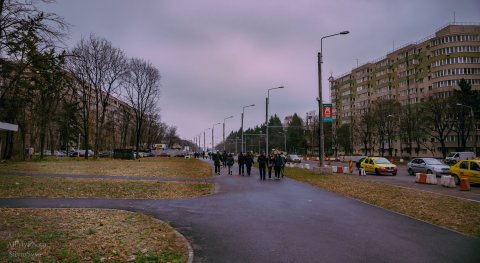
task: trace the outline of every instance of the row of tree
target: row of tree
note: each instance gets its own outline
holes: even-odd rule
[[[429,150],[432,154],[441,153],[444,158],[449,148],[447,142],[454,135],[456,144],[455,150],[464,151],[468,149],[467,142],[471,138],[471,146],[475,144],[477,124],[480,113],[480,92],[473,90],[470,84],[462,79],[459,83],[459,87],[449,96],[432,95],[423,102],[414,104],[409,104],[402,106],[395,100],[380,100],[372,103],[368,109],[356,118],[352,118],[351,123],[340,125],[336,132],[336,142],[343,152],[349,154],[353,153],[355,145],[360,146],[363,154],[370,155],[376,152],[382,155],[397,156],[408,156],[419,155],[422,148]],[[400,145],[400,152],[393,152],[393,146],[396,140]]]
[[[144,142],[149,145],[155,142],[168,141],[172,144],[179,140],[175,127],[171,127],[161,122],[157,103],[160,93],[160,73],[150,62],[136,58],[127,58],[123,51],[113,46],[108,40],[91,35],[77,43],[73,49],[60,51],[58,47],[66,36],[69,26],[63,19],[55,14],[45,13],[37,8],[38,1],[22,0],[0,0],[0,61],[1,65],[0,80],[0,120],[19,125],[19,138],[14,132],[7,132],[4,139],[2,157],[9,160],[15,152],[25,154],[23,149],[35,146],[43,157],[44,149],[69,149],[72,144],[87,151],[93,146],[95,159],[101,150],[134,145],[138,152]],[[77,145],[80,140],[80,133],[83,146]],[[115,98],[119,98],[127,103],[118,102]]]
[[[475,131],[480,114],[480,92],[473,90],[470,84],[464,80],[460,80],[458,89],[448,96],[432,95],[423,102],[414,104],[401,105],[397,100],[379,100],[372,102],[368,108],[363,113],[349,119],[348,123],[343,124],[337,123],[332,131],[332,123],[324,123],[326,155],[335,155],[339,153],[351,155],[356,154],[371,155],[375,154],[393,156],[419,156],[423,148],[434,154],[440,154],[445,157],[449,149],[452,149],[451,138],[455,137],[456,145],[454,149],[458,151],[464,151],[468,149],[467,142],[471,141],[470,146],[475,145]],[[318,155],[318,116],[309,116],[304,120],[295,113],[288,120],[283,126],[277,115],[271,116],[268,123],[269,129],[269,149],[278,149],[291,153]],[[266,133],[265,124],[244,130],[244,146],[247,151],[261,152],[265,151],[265,137]],[[226,149],[231,152],[241,151],[241,129],[229,134],[225,142],[216,145],[216,149]],[[395,144],[400,145],[400,149],[394,149]]]

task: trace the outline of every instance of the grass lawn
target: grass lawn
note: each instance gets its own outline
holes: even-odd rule
[[[137,198],[154,199],[194,197],[211,194],[214,189],[213,184],[197,182],[166,182],[139,180],[86,179],[25,176],[10,176],[2,175],[0,178],[0,198],[29,197],[70,198]]]
[[[142,176],[155,177],[178,178],[206,178],[212,176],[212,168],[206,163],[196,159],[150,157],[136,160],[112,160],[114,159],[85,160],[82,158],[75,158],[65,157],[61,158],[48,159],[43,161],[7,162],[0,165],[0,170],[5,171],[34,172],[42,173],[65,174],[113,175],[120,176]]]
[[[184,239],[178,237],[169,225],[144,214],[113,210],[87,209],[24,209],[0,208],[0,262],[132,262],[186,262],[188,253]]]
[[[327,190],[333,192],[356,199],[390,210],[416,218],[437,225],[469,235],[473,236],[480,237],[480,203],[447,196],[430,193],[372,182],[346,176],[326,175],[319,175],[304,169],[286,168],[285,174],[289,177]]]

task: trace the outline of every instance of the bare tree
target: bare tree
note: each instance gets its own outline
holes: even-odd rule
[[[29,0],[0,0],[0,77],[3,81],[0,81],[0,119],[9,122],[15,122],[19,125],[22,138],[23,146],[25,146],[26,130],[29,126],[25,118],[28,114],[26,108],[27,97],[22,96],[29,93],[30,86],[25,80],[29,78],[33,61],[35,57],[29,56],[29,52],[34,49],[42,52],[51,48],[62,41],[68,28],[68,24],[65,23],[62,18],[52,13],[45,13],[38,9],[37,4],[41,1]],[[12,158],[13,142],[14,132],[7,132],[4,147],[4,158],[8,159]]]
[[[387,148],[389,156],[392,156],[392,144],[395,137],[395,120],[388,116],[398,114],[400,105],[394,100],[379,100],[374,103],[374,119],[377,141],[380,145],[381,155],[384,156],[386,144],[388,144],[388,148]]]
[[[363,114],[359,116],[359,119],[356,123],[355,130],[357,135],[359,139],[362,143],[364,147],[364,155],[371,155],[374,145],[374,127],[375,125],[373,111],[370,106]]]
[[[449,98],[441,98],[437,96],[433,95],[422,105],[423,109],[423,114],[419,115],[422,119],[422,125],[420,127],[425,134],[432,138],[440,143],[440,147],[442,152],[443,158],[445,158],[447,154],[447,149],[445,143],[447,138],[453,130],[455,124],[455,120],[453,112],[454,108],[453,104],[455,99]]]
[[[82,96],[84,124],[85,145],[87,151],[89,123],[85,123],[89,120],[90,104],[93,104],[95,117],[95,130],[94,157],[97,157],[107,112],[111,96],[117,91],[120,86],[122,81],[122,77],[126,72],[126,58],[124,54],[120,49],[113,47],[111,43],[105,39],[90,35],[89,39],[82,39],[75,47],[72,51],[71,68],[72,72],[80,83]]]
[[[137,154],[138,156],[140,140],[144,129],[143,126],[148,115],[154,114],[156,110],[156,101],[160,94],[159,86],[160,84],[160,72],[149,62],[144,61],[140,59],[132,58],[128,64],[128,71],[124,78],[125,84],[125,96],[128,102],[133,109],[134,113],[135,131],[135,143]]]
[[[27,54],[28,50],[25,45],[25,38],[29,35],[33,35],[36,37],[37,48],[41,51],[51,48],[57,43],[61,43],[64,38],[69,27],[64,21],[62,17],[52,13],[45,13],[37,8],[37,4],[41,1],[29,0],[0,0],[0,61],[2,73],[8,73],[8,79],[3,76],[3,80],[0,85],[0,102],[9,93],[14,95],[16,84],[24,73],[31,65],[31,60],[28,59]],[[14,63],[7,63],[7,61],[14,61]],[[45,0],[41,2],[53,2]]]

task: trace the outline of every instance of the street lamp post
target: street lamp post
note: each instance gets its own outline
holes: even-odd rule
[[[474,150],[475,156],[477,153],[477,127],[476,129],[474,114],[473,107],[466,105],[458,103],[455,105],[470,108],[471,113],[472,117],[473,134],[474,138]]]
[[[266,135],[265,139],[266,143],[266,154],[270,153],[269,152],[269,135],[268,118],[268,114],[269,98],[269,94],[270,90],[278,89],[282,89],[285,87],[281,86],[280,87],[272,88],[271,88],[267,90],[266,107],[266,118],[265,122],[266,130]]]
[[[205,129],[203,133],[204,133],[204,139],[203,143],[204,141],[203,147],[204,145],[204,149],[202,150],[206,151],[206,149],[208,153],[208,150],[206,148],[205,138],[206,138],[205,132],[208,130],[210,130],[210,128],[206,128],[208,129]]]
[[[318,136],[319,142],[319,155],[320,167],[324,167],[324,133],[323,116],[323,112],[322,89],[322,71],[321,66],[323,62],[322,59],[323,53],[322,55],[323,47],[323,39],[331,37],[338,35],[342,35],[349,34],[349,31],[343,31],[338,33],[330,35],[325,36],[321,38],[321,47],[317,57],[318,69],[318,82],[319,80],[318,89],[318,99],[317,97],[319,112],[319,132]]]
[[[225,153],[226,149],[225,134],[225,121],[228,119],[233,118],[233,116],[229,116],[229,117],[224,118],[223,125],[223,150]]]
[[[220,121],[219,123],[213,124],[212,129],[212,155],[214,151],[214,129],[215,126],[221,124]]]
[[[244,112],[245,108],[251,107],[255,106],[255,104],[251,104],[251,105],[244,106],[242,109],[241,120],[241,144],[242,142],[241,147],[241,151],[243,154],[244,150],[244,143],[243,126]]]

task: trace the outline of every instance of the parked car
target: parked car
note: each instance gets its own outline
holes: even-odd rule
[[[452,165],[453,165],[462,160],[471,160],[476,158],[475,153],[471,152],[450,152],[445,159],[445,164]]]
[[[154,153],[150,151],[147,151],[143,152],[143,157],[153,157],[156,155],[152,154]]]
[[[63,151],[60,151],[56,150],[54,152],[54,156],[59,157],[64,157],[68,155]]]
[[[286,160],[287,162],[300,163],[301,163],[301,160],[299,156],[294,154],[289,154],[288,156],[287,154]]]
[[[83,157],[85,156],[85,152],[87,151],[84,150],[75,150],[71,152],[70,153],[70,157]],[[88,155],[89,157],[93,157],[94,153],[92,150],[88,150]]]
[[[377,175],[387,174],[391,174],[395,176],[397,173],[397,167],[384,157],[366,157],[360,165],[365,171],[365,172],[369,172],[374,173]]]
[[[460,179],[465,178],[469,180],[469,182],[480,183],[480,160],[463,160],[450,167],[450,172],[453,177],[454,177],[456,185],[460,183]]]
[[[434,158],[414,158],[407,164],[408,170],[409,175],[415,175],[415,173],[421,173],[434,174],[437,176],[445,175],[449,175],[450,173],[450,168],[449,166]]]
[[[111,151],[100,151],[99,153],[99,157],[111,157],[113,156],[113,152]]]

